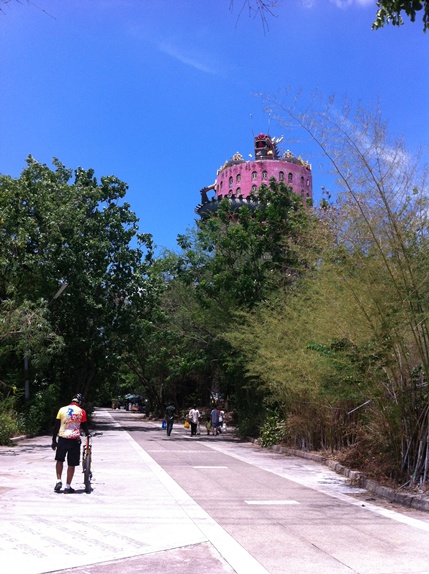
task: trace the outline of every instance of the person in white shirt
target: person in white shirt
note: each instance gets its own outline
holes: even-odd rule
[[[197,434],[197,429],[200,417],[200,414],[198,410],[195,405],[194,405],[192,409],[189,412],[188,418],[190,423],[191,429],[191,436],[196,436]]]
[[[223,429],[224,415],[225,414],[223,410],[219,407],[218,410],[218,432],[221,433]]]

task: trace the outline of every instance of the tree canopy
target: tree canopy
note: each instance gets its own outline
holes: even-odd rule
[[[152,261],[152,244],[150,236],[138,233],[137,218],[123,199],[128,186],[113,176],[102,177],[98,182],[92,170],[77,169],[73,171],[54,159],[54,170],[30,157],[20,177],[0,176],[0,222],[2,233],[0,248],[0,323],[3,346],[0,363],[0,378],[4,395],[9,388],[22,389],[22,362],[25,355],[29,364],[32,396],[49,385],[57,385],[63,397],[78,391],[95,398],[104,378],[115,377],[116,343],[121,336],[123,344],[128,332],[126,324],[130,319],[129,307],[144,313],[144,307],[152,295],[150,272]],[[56,299],[61,283],[66,287]]]
[[[402,13],[403,13],[410,18],[411,22],[415,22],[416,18],[421,12],[423,23],[423,31],[426,32],[429,27],[429,4],[428,0],[379,0],[377,3],[378,10],[374,21],[372,25],[373,29],[380,29],[386,24],[390,23],[395,26],[400,26],[404,24]]]

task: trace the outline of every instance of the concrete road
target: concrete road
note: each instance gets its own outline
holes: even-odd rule
[[[206,573],[231,572],[251,574],[266,573],[343,573],[382,574],[429,573],[429,515],[378,501],[366,492],[348,485],[346,479],[311,461],[274,453],[234,439],[231,435],[190,437],[189,432],[176,424],[169,438],[157,423],[144,421],[141,415],[122,411],[98,410],[95,416],[96,427],[104,434],[94,438],[94,480],[91,494],[84,494],[80,473],[75,480],[76,495],[54,494],[55,478],[53,456],[49,436],[26,440],[13,447],[0,447],[0,562],[3,571],[30,574],[51,572],[105,574],[148,572],[156,574],[170,570],[178,574],[192,571]]]

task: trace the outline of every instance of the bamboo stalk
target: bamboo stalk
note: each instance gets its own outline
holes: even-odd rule
[[[414,471],[412,476],[411,483],[414,484],[417,482],[417,477],[418,469],[420,465],[420,459],[422,451],[423,445],[423,441],[421,440],[420,439],[418,452],[416,462],[414,467]]]
[[[422,484],[426,484],[427,475],[429,463],[429,425],[427,426],[426,443],[426,453],[424,471]]]

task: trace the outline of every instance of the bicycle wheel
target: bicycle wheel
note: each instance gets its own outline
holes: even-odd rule
[[[91,454],[89,451],[86,455],[84,462],[84,476],[85,492],[90,494],[91,490]]]

